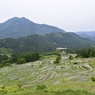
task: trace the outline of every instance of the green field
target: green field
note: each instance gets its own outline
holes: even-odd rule
[[[30,62],[25,64],[21,64],[21,65],[14,64],[11,66],[0,68],[0,95],[95,95],[95,74],[95,68],[94,66],[95,62],[95,58],[75,58],[71,60],[69,60],[68,56],[61,56],[61,59],[59,63],[58,64],[54,64],[54,62],[57,57],[57,55],[48,55],[40,58],[40,60],[34,62]],[[74,56],[73,54],[72,56]]]

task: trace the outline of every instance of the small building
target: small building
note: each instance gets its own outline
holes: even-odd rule
[[[62,55],[66,57],[66,52],[67,48],[56,48],[56,50],[61,52],[61,56]]]
[[[67,50],[67,48],[56,48],[56,50],[61,51]]]

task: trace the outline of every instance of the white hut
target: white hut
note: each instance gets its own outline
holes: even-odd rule
[[[67,48],[56,48],[57,51],[60,51],[62,56],[64,56],[65,59],[66,57],[66,52]]]

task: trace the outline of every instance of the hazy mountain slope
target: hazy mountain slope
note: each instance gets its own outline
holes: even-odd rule
[[[87,32],[86,31],[84,32],[76,32],[76,34],[84,38],[86,38],[92,41],[95,41],[95,31],[91,31]]]
[[[9,38],[0,40],[0,47],[10,48],[14,50],[16,52],[31,52],[29,51],[36,52],[41,52],[52,51],[56,49],[56,47],[66,47],[70,49],[73,48],[73,49],[86,48],[91,46],[91,42],[88,40],[86,40],[80,37],[73,33],[65,33],[59,32],[61,33],[54,33],[56,32],[44,35],[35,34],[30,36],[24,37],[18,38],[20,39],[15,39]]]
[[[23,17],[21,18],[13,17],[15,18],[12,18],[3,23],[0,24],[0,37],[1,39],[6,38],[17,38],[29,35],[36,34],[45,34],[55,32],[65,32],[65,31],[56,27],[48,25],[42,24],[37,24]]]
[[[50,39],[53,39],[51,40],[55,42],[57,46],[71,48],[83,48],[88,47],[92,44],[91,43],[90,41],[83,38],[82,38],[74,33],[69,32],[71,33],[66,32],[68,33],[53,33],[47,34]]]

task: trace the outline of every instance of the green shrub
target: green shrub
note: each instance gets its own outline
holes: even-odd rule
[[[3,65],[9,62],[7,61],[9,60],[2,60],[1,64],[3,64]]]
[[[5,86],[4,85],[0,85],[1,90],[2,89],[5,89]]]
[[[0,95],[8,93],[7,92],[7,91],[5,87],[6,86],[0,86]]]
[[[21,84],[17,84],[18,88],[21,88],[23,86]]]
[[[44,84],[39,85],[37,86],[37,90],[43,90],[47,88],[48,87]]]
[[[4,65],[0,63],[0,68],[4,67],[2,66]]]
[[[78,53],[75,57],[76,58],[80,57],[79,56]]]
[[[58,56],[54,62],[56,64],[60,62],[61,58],[61,56]]]
[[[80,64],[78,62],[74,62],[74,65]]]
[[[26,62],[27,61],[23,58],[20,59],[19,57],[17,60],[17,64],[22,64]]]
[[[95,77],[91,77],[92,82],[95,82]]]
[[[74,59],[74,57],[70,55],[69,57],[69,61],[70,60]]]

